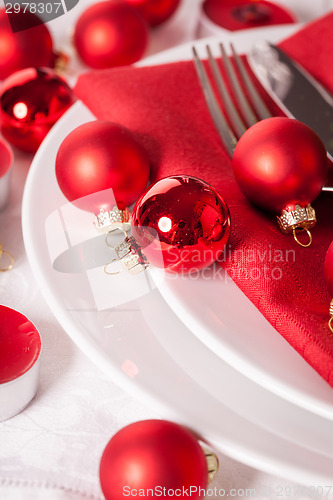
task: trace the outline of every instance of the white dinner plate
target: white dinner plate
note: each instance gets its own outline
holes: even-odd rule
[[[106,276],[102,267],[82,273],[59,272],[54,267],[55,259],[79,243],[95,236],[91,215],[68,204],[57,186],[54,169],[55,157],[60,144],[72,129],[95,118],[79,101],[59,121],[45,140],[36,155],[28,176],[23,200],[22,219],[25,246],[33,270],[43,294],[58,320],[76,344],[117,383],[158,410],[163,418],[170,418],[186,424],[227,454],[254,467],[303,483],[316,485],[331,484],[333,477],[333,442],[332,421],[291,403],[259,385],[226,363],[187,329],[162,299],[157,289],[153,288],[151,280],[130,278],[123,274],[116,277]]]
[[[333,419],[333,390],[276,331],[232,281],[220,268],[213,279],[214,269],[206,272],[201,279],[186,277],[159,280],[158,287],[165,300],[184,323],[199,339],[219,356],[248,377],[282,397],[315,413]],[[299,25],[286,25],[269,28],[263,28],[237,32],[220,34],[218,40],[226,43],[231,40],[240,54],[250,50],[253,43],[261,38],[276,43],[299,29]],[[154,64],[191,58],[191,44],[187,44],[149,58],[145,63]],[[207,58],[205,48],[208,42],[211,45],[215,54],[219,54],[217,39],[212,38],[200,40],[195,44],[200,55]]]

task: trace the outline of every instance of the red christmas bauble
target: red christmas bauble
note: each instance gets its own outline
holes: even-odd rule
[[[196,439],[188,430],[177,424],[161,420],[147,420],[131,424],[121,430],[110,440],[103,453],[100,464],[100,479],[102,490],[107,500],[118,500],[126,494],[132,497],[150,489],[155,494],[150,494],[151,498],[163,497],[168,498],[175,495],[171,491],[187,490],[189,497],[195,500],[200,499],[199,488],[205,489],[207,485],[208,473],[205,455]]]
[[[72,131],[61,144],[56,157],[56,175],[59,186],[66,198],[80,208],[97,213],[101,208],[108,210],[114,207],[114,200],[106,199],[103,191],[112,189],[118,208],[123,210],[137,199],[147,186],[150,170],[149,158],[145,149],[130,130],[118,124],[105,121],[93,121],[80,126]]]
[[[325,148],[320,139],[311,128],[296,120],[283,117],[276,117],[263,120],[250,127],[242,136],[236,146],[233,158],[233,168],[236,179],[241,189],[248,199],[260,208],[278,213],[285,209],[292,210],[296,205],[305,206],[311,203],[320,193],[326,181],[328,166]]]
[[[11,144],[26,152],[35,152],[44,138],[55,123],[71,105],[74,101],[72,93],[67,84],[51,70],[45,69],[26,68],[13,74],[4,81],[0,91],[0,104],[1,132]]]
[[[146,50],[148,39],[148,29],[146,23],[136,9],[121,1],[113,0],[109,0],[104,2],[100,2],[88,8],[77,21],[74,34],[74,43],[81,58],[87,65],[93,68],[99,69],[130,64],[140,60]]]
[[[24,68],[31,67],[52,66],[54,62],[54,55],[52,49],[53,45],[51,36],[47,28],[44,24],[13,33],[8,16],[5,9],[0,9],[0,80],[4,79],[14,72]],[[20,11],[20,13],[10,15],[15,16],[15,24],[19,27],[21,21],[25,25],[35,26],[37,16],[29,12]]]
[[[164,268],[170,272],[185,273],[198,271],[212,264],[221,254],[228,240],[230,232],[230,217],[228,207],[217,191],[204,181],[188,176],[177,175],[162,179],[153,184],[138,200],[133,210],[132,217],[132,234],[150,263],[155,267]]]
[[[324,264],[324,272],[327,285],[328,289],[330,293],[331,297],[333,297],[333,242],[332,242],[329,247],[326,254]]]
[[[127,3],[131,5],[137,9],[141,14],[150,26],[154,27],[166,21],[175,11],[179,5],[181,0],[123,0]]]

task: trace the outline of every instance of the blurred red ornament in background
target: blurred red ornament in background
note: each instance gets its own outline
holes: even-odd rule
[[[133,210],[132,217],[132,234],[150,263],[156,267],[163,267],[170,272],[183,273],[196,272],[208,266],[218,259],[228,240],[230,232],[230,217],[228,208],[222,197],[208,184],[194,177],[178,175],[162,179],[153,184],[138,200]]]
[[[74,35],[74,43],[78,53],[82,60],[89,66],[93,68],[99,69],[131,64],[141,59],[146,49],[148,41],[148,28],[143,18],[133,7],[122,1],[115,0],[100,2],[91,6],[85,10],[76,23]]]
[[[118,500],[125,495],[139,495],[140,491],[145,492],[153,491],[151,498],[161,497],[170,499],[171,491],[187,491],[186,496],[196,500],[201,497],[200,491],[206,488],[208,481],[208,470],[205,455],[196,438],[186,429],[178,424],[162,420],[147,420],[133,423],[123,428],[113,436],[107,445],[103,453],[100,464],[100,479],[102,490],[106,500]]]
[[[18,70],[29,67],[48,67],[53,66],[55,57],[53,53],[53,45],[51,36],[48,29],[44,24],[13,33],[8,17],[6,13],[5,9],[0,9],[0,79],[2,80]],[[37,16],[27,11],[26,13],[21,11],[17,14],[11,14],[15,16],[15,23],[19,26],[20,20],[25,23],[28,17],[32,26]]]
[[[44,138],[55,123],[71,105],[74,101],[72,92],[68,85],[50,69],[43,69],[27,68],[13,74],[4,81],[0,91],[0,104],[1,132],[10,143],[20,149],[27,152],[35,152]]]
[[[283,6],[264,0],[205,0],[202,7],[209,20],[215,24],[225,29],[232,31],[255,27],[293,23],[295,22],[295,16],[287,9]]]
[[[148,24],[153,27],[163,23],[175,12],[179,5],[181,0],[123,0],[127,3],[131,5],[137,9],[141,14]]]
[[[100,209],[109,210],[114,207],[114,199],[106,198],[104,191],[112,189],[118,208],[123,210],[137,199],[147,186],[150,172],[150,165],[148,155],[145,149],[130,130],[118,124],[105,121],[92,121],[76,128],[67,136],[60,146],[56,159],[56,175],[59,186],[66,198],[80,208],[97,214]]]

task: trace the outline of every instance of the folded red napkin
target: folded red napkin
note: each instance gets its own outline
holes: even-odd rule
[[[323,265],[327,249],[333,238],[333,224],[331,215],[333,208],[333,195],[323,193],[313,205],[316,210],[318,222],[316,227],[312,230],[313,242],[310,248],[302,248],[296,244],[291,236],[283,235],[278,228],[275,217],[251,206],[239,189],[234,179],[230,160],[222,146],[206,107],[192,62],[182,62],[159,66],[143,68],[126,67],[87,73],[80,77],[74,91],[98,118],[119,122],[133,130],[149,151],[152,164],[152,181],[173,174],[187,174],[201,178],[215,187],[223,196],[230,208],[232,224],[232,234],[223,264],[239,287],[278,331],[318,372],[329,383],[333,386],[333,337],[327,326],[330,297],[324,280]],[[310,71],[316,78],[333,91],[333,79],[331,41],[333,22],[333,13],[306,27],[280,45],[284,50],[292,55]]]

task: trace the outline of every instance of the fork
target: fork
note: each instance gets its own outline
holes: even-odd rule
[[[224,46],[221,42],[219,45],[223,66],[229,82],[232,94],[228,89],[218,65],[212,54],[211,48],[207,45],[206,47],[209,64],[213,79],[223,106],[224,114],[222,111],[213,89],[207,72],[203,63],[199,57],[196,48],[192,46],[194,61],[199,80],[209,111],[222,142],[231,158],[232,158],[234,150],[239,139],[248,128],[259,121],[273,116],[262,99],[251,79],[244,63],[236,51],[232,43],[230,45],[235,65],[233,65],[225,50]],[[333,191],[333,187],[326,186],[321,189],[324,191]],[[241,113],[240,114],[233,102],[233,95],[237,102]],[[238,71],[234,70],[236,65]]]

